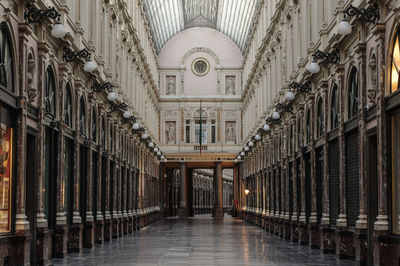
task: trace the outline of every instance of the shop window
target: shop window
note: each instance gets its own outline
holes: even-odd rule
[[[357,116],[358,110],[358,76],[356,68],[352,68],[351,70],[349,82],[348,95],[348,119],[350,119],[356,116]]]
[[[332,91],[331,100],[331,105],[330,109],[331,113],[330,119],[331,117],[331,130],[332,130],[338,127],[339,118],[338,117],[339,110],[338,101],[338,89],[336,84],[335,84]]]
[[[211,120],[211,143],[216,143],[216,122],[215,120]]]
[[[392,199],[393,211],[393,230],[395,234],[400,234],[400,159],[399,161],[400,155],[400,111],[398,111],[392,115],[392,126],[391,130],[392,134],[392,176],[393,180],[392,181],[393,185],[392,187],[393,195]]]
[[[48,67],[46,71],[46,79],[45,90],[46,88],[45,95],[45,103],[46,113],[55,116],[56,112],[56,101],[55,96],[56,98],[55,87],[55,78],[54,73],[51,67]]]
[[[14,92],[14,64],[12,48],[11,40],[9,32],[5,24],[3,22],[0,26],[0,87],[9,91]]]
[[[400,78],[400,29],[396,34],[394,41],[393,52],[392,50],[391,59],[391,67],[389,75],[390,81],[390,93],[393,93],[397,91],[400,87],[399,76]]]
[[[72,128],[72,123],[73,119],[72,114],[72,97],[70,84],[67,84],[66,89],[66,93],[64,111],[65,119],[64,121],[66,126],[67,126],[70,128]]]
[[[0,233],[10,231],[11,227],[11,187],[12,181],[13,159],[13,128],[2,122],[0,124],[0,190]]]
[[[317,113],[317,136],[320,137],[321,137],[324,131],[323,128],[323,102],[321,97],[318,101],[317,110],[318,110]]]

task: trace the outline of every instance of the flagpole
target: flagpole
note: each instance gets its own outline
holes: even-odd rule
[[[200,157],[202,154],[202,100],[200,100],[200,131],[199,136],[200,152]]]

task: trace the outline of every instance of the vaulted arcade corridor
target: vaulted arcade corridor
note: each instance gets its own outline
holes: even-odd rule
[[[0,0],[0,266],[95,265],[178,265],[258,265],[347,265],[400,266],[400,0]]]

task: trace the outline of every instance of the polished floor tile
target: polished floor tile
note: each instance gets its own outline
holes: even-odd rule
[[[168,219],[161,221],[133,234],[96,246],[92,249],[85,249],[80,253],[70,253],[66,259],[52,259],[53,265],[94,265],[98,266],[107,265],[124,266],[138,265],[142,266],[153,265],[186,265],[197,266],[220,265],[305,265],[310,266],[333,265],[356,265],[355,261],[340,260],[334,255],[324,254],[319,250],[311,249],[307,246],[294,244],[266,232],[255,226],[246,224],[242,221],[233,219],[229,215],[221,222],[215,221],[206,216],[196,216],[195,218],[186,220]]]

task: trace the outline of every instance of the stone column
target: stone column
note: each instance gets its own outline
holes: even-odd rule
[[[224,215],[223,208],[223,189],[222,166],[222,162],[216,162],[215,164],[214,173],[214,177],[215,189],[214,193],[215,199],[215,214],[214,218],[217,219],[223,219]]]
[[[187,218],[189,214],[189,213],[187,202],[188,198],[187,197],[187,182],[187,172],[186,165],[183,161],[180,164],[180,193],[179,212],[179,218]]]
[[[102,193],[102,188],[103,184],[102,180],[103,172],[103,152],[106,148],[101,146],[98,148],[97,167],[97,177],[93,177],[97,179],[97,191],[96,206],[97,212],[96,210],[95,225],[95,235],[94,239],[95,243],[102,243],[104,239],[104,218],[102,212],[102,200],[104,196]],[[102,124],[101,113],[104,107],[102,103],[99,103],[96,115],[97,121],[96,120],[97,128],[97,142],[102,145],[101,134],[100,128],[102,131]]]
[[[110,163],[111,153],[110,141],[112,137],[112,136],[109,135],[109,123],[113,123],[109,120],[111,119],[111,115],[109,112],[106,116],[106,122],[104,130],[106,141],[106,147],[103,147],[103,155],[105,158],[105,164],[106,164],[104,168],[106,172],[105,174],[106,178],[105,187],[105,193],[103,196],[105,199],[105,212],[103,213],[104,217],[104,240],[109,242],[112,236],[112,231],[111,218],[112,220],[110,209],[110,201],[111,197],[110,184],[110,169],[111,167]]]

